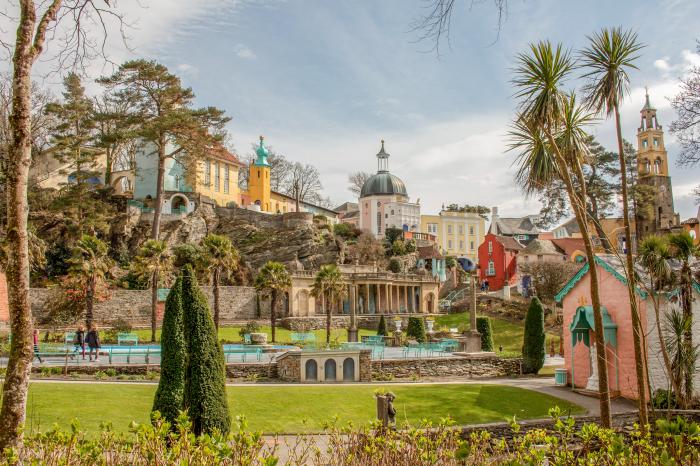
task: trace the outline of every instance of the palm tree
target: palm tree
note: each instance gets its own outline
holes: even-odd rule
[[[219,327],[220,313],[220,281],[222,274],[228,276],[238,267],[239,255],[238,250],[233,246],[229,238],[220,235],[210,234],[204,238],[202,243],[204,250],[204,257],[207,267],[210,272],[213,285],[214,297],[214,320],[217,331]]]
[[[689,403],[693,400],[687,396],[688,384],[688,380],[692,380],[696,370],[696,366],[698,358],[698,346],[688,345],[686,338],[687,333],[692,332],[692,319],[673,308],[666,316],[666,351],[670,355],[672,371],[669,373],[674,386],[682,386],[685,380],[686,386],[686,393],[676,392],[681,407],[687,409]],[[690,389],[692,393],[692,383]]]
[[[627,183],[627,164],[624,150],[619,105],[624,99],[629,89],[629,81],[628,70],[637,69],[633,62],[639,57],[638,53],[643,46],[637,42],[637,35],[629,30],[623,31],[619,28],[605,29],[589,37],[589,46],[581,51],[582,65],[585,70],[583,77],[589,81],[584,87],[585,99],[588,107],[598,113],[603,113],[608,117],[614,114],[616,126],[620,171],[626,251],[626,276],[633,328],[633,341],[635,356],[640,422],[643,430],[648,423],[648,417],[646,397],[646,356],[642,342],[643,332],[635,294],[636,288],[632,250],[633,246],[629,216],[630,208]]]
[[[520,100],[519,109],[511,135],[512,141],[511,148],[520,152],[517,161],[519,166],[516,178],[527,194],[539,192],[557,178],[563,181],[584,242],[589,267],[592,306],[594,310],[594,325],[599,381],[601,424],[608,428],[611,424],[607,363],[595,256],[587,221],[585,184],[581,167],[587,155],[586,134],[582,127],[591,122],[591,117],[577,105],[575,95],[562,90],[563,82],[569,77],[575,65],[569,53],[559,44],[554,47],[549,41],[530,45],[530,54],[522,53],[517,56],[518,63],[513,81],[516,88],[516,97]],[[580,182],[575,186],[575,178]]]
[[[104,281],[106,275],[114,263],[108,256],[108,248],[107,244],[94,236],[90,235],[82,235],[74,247],[69,270],[70,276],[83,283],[85,291],[86,317],[86,326],[88,329],[92,326],[94,315],[94,305],[96,290],[100,283]]]
[[[161,281],[165,279],[170,272],[172,265],[171,257],[167,245],[164,241],[160,240],[148,239],[142,246],[132,265],[132,269],[135,275],[142,280],[148,282],[151,288],[151,341],[156,342],[157,318],[158,288]]]
[[[346,283],[338,266],[334,264],[329,264],[321,267],[314,280],[312,291],[313,296],[321,299],[322,308],[326,316],[326,345],[330,344],[331,326],[331,319],[333,304],[345,295],[346,288]]]
[[[255,288],[261,293],[269,293],[271,297],[271,310],[270,317],[272,342],[275,342],[276,316],[276,310],[279,292],[284,293],[290,289],[292,285],[291,280],[291,275],[284,265],[278,262],[268,261],[261,269],[258,273],[255,279]]]
[[[656,322],[656,327],[659,338],[661,352],[667,374],[673,386],[673,389],[679,399],[682,397],[681,386],[677,382],[677,378],[673,377],[672,361],[669,355],[668,348],[661,325],[660,308],[660,291],[673,281],[672,272],[669,262],[670,254],[668,243],[664,237],[654,235],[645,238],[639,246],[637,261],[642,266],[649,276],[648,292],[654,307]]]
[[[693,258],[700,256],[700,247],[696,245],[688,232],[682,232],[669,235],[668,239],[670,248],[671,256],[680,262],[681,266],[678,276],[678,282],[680,286],[681,296],[681,305],[684,319],[690,322],[688,327],[684,333],[685,350],[687,353],[691,352],[693,347],[692,332],[692,323],[693,319],[692,310],[692,294],[693,278],[690,263]],[[693,379],[691,371],[686,371],[685,386],[684,388],[685,392],[684,397],[686,401],[691,401],[693,393]]]

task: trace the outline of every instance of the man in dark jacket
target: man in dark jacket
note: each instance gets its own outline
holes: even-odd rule
[[[85,358],[85,333],[83,327],[80,325],[75,333],[74,344],[75,346],[74,351],[81,350],[83,361]]]
[[[89,360],[92,361],[92,356],[94,350],[95,353],[95,362],[99,361],[99,350],[100,346],[99,337],[97,326],[93,324],[91,328],[86,337],[86,342],[89,348]]]

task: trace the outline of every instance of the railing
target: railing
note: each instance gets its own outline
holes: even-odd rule
[[[426,282],[435,282],[439,280],[435,277],[401,273],[379,272],[370,273],[366,272],[358,272],[356,273],[343,273],[343,276],[347,277],[352,280],[364,280],[371,281],[376,280],[399,281]],[[297,277],[315,277],[318,271],[313,271],[306,270],[302,271],[296,271],[292,274]]]

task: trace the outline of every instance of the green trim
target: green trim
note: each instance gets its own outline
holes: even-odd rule
[[[692,286],[696,291],[696,292],[700,294],[700,284],[697,282],[693,282]]]
[[[584,276],[588,272],[590,267],[589,263],[586,263],[579,271],[576,275],[569,280],[555,297],[555,302],[561,302],[564,298]],[[619,281],[626,286],[627,282],[626,278],[618,272],[602,259],[596,255],[594,258],[595,262],[602,267]],[[647,292],[637,287],[635,290],[642,299],[645,299],[649,296]]]
[[[594,330],[594,321],[593,308],[590,306],[579,306],[576,310],[570,326],[570,330],[572,339],[572,347],[576,345],[579,341],[583,342],[585,346],[590,347],[590,342],[589,331]],[[617,344],[616,334],[617,330],[617,325],[612,320],[605,306],[601,306],[601,310],[604,332],[604,341],[616,348]]]

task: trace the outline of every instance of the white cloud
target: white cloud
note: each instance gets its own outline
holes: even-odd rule
[[[256,58],[256,56],[254,52],[248,47],[243,44],[238,44],[234,49],[237,56],[244,59],[251,59]]]

